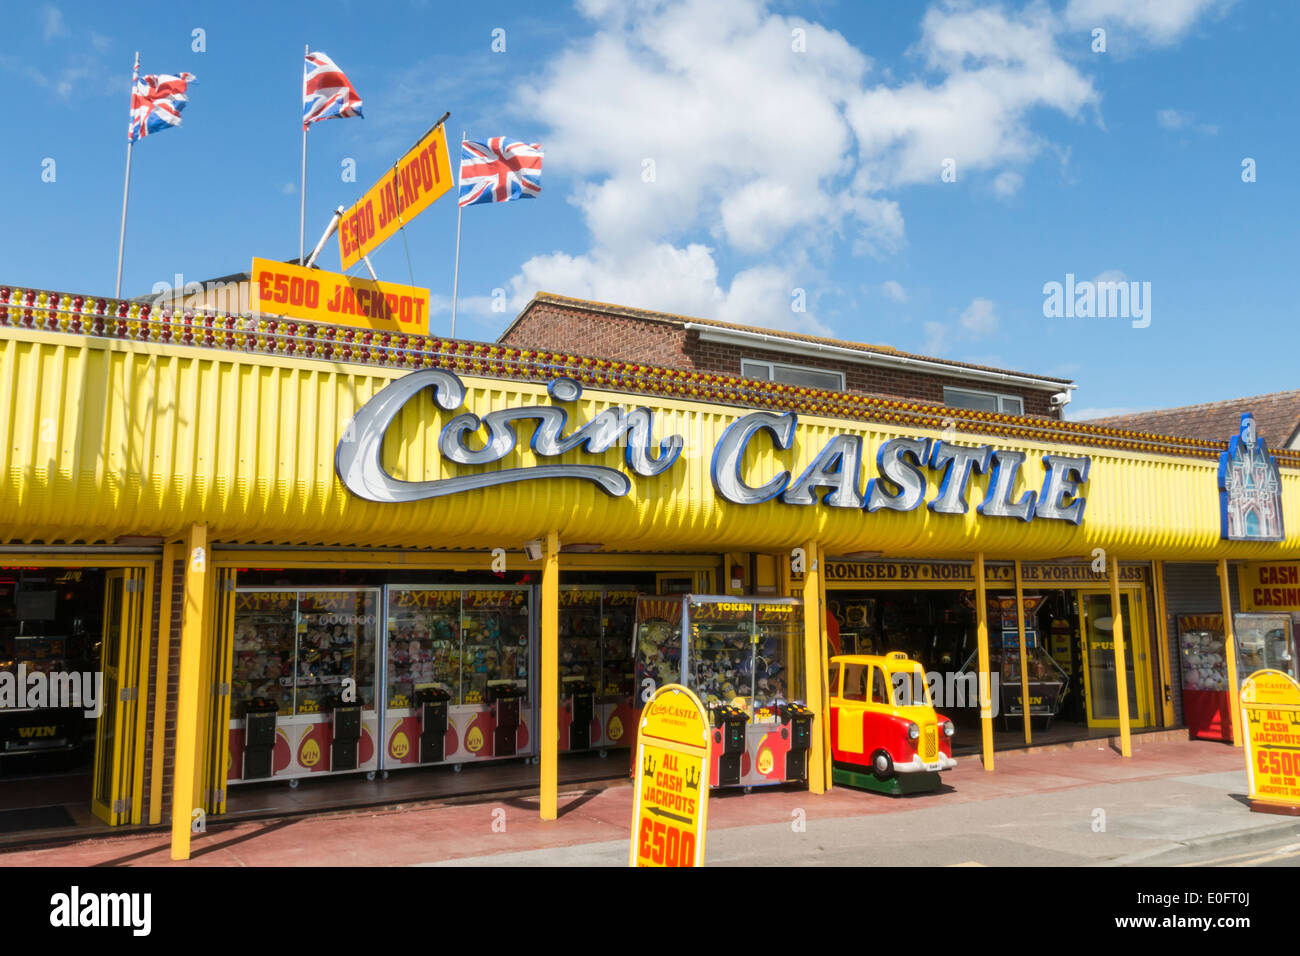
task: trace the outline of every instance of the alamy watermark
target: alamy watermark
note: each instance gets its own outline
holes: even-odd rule
[[[979,706],[979,674],[975,671],[953,672],[928,671],[923,673],[919,670],[911,673],[893,673],[892,678],[895,700],[900,705],[906,705],[914,702],[925,703],[927,690],[932,706],[939,709],[957,709]],[[998,692],[999,676],[998,672],[989,672],[991,717],[998,716],[1000,697]]]
[[[238,280],[228,281],[187,282],[182,274],[177,273],[171,283],[163,281],[154,283],[151,290],[152,306],[157,311],[165,308],[178,309],[203,309],[233,316],[251,312],[251,282]]]
[[[1085,280],[1076,282],[1074,274],[1068,273],[1064,283],[1053,281],[1046,283],[1042,289],[1044,296],[1043,315],[1048,318],[1129,318],[1133,328],[1147,328],[1151,321],[1151,283],[1133,281]]]
[[[103,673],[98,671],[78,672],[74,671],[28,672],[26,663],[20,663],[15,671],[0,671],[0,709],[36,709],[53,708],[82,709],[86,718],[99,718],[103,707]]]

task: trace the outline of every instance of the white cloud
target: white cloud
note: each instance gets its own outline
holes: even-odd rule
[[[941,322],[928,321],[923,324],[925,339],[923,347],[924,354],[936,356],[946,351],[949,335],[949,328]]]
[[[1044,145],[1028,127],[1028,114],[1035,109],[1051,108],[1073,118],[1099,101],[1093,83],[1062,57],[1055,42],[1059,24],[1046,7],[1032,7],[1016,15],[997,8],[980,9],[953,3],[930,8],[923,19],[919,51],[930,71],[943,77],[937,83],[917,79],[901,86],[878,85],[854,95],[847,111],[872,181],[879,184],[938,183],[945,160],[955,160],[958,181],[970,171],[1028,162]]]
[[[103,52],[112,46],[112,41],[109,37],[96,33],[92,32],[90,36],[91,44],[99,51]]]
[[[991,300],[983,298],[975,298],[960,316],[959,323],[963,330],[977,336],[987,336],[997,330],[998,322],[994,304]]]
[[[294,195],[297,191],[297,185],[292,182],[285,182],[281,187],[281,193],[285,195]]]
[[[68,31],[61,9],[52,5],[46,4],[41,9],[41,16],[43,35],[46,42],[68,35]]]
[[[887,298],[897,303],[902,304],[907,303],[907,294],[901,284],[894,280],[888,280],[881,284],[882,294]]]
[[[586,250],[563,249],[529,259],[510,283],[512,305],[521,305],[540,290],[752,324],[825,331],[815,312],[815,284],[837,243],[847,242],[854,255],[884,257],[898,252],[906,242],[903,209],[886,191],[908,184],[939,184],[942,160],[955,159],[960,183],[971,172],[988,172],[994,195],[1004,199],[1022,188],[1024,167],[1043,151],[1061,152],[1029,126],[1031,118],[1047,110],[1075,120],[1096,109],[1100,100],[1092,80],[1058,49],[1065,21],[1044,2],[1017,9],[942,0],[925,11],[914,50],[919,68],[903,80],[877,71],[870,57],[835,30],[769,10],[764,0],[579,0],[578,8],[593,24],[591,35],[570,42],[542,73],[520,84],[518,113],[545,127],[548,172],[576,182],[568,200],[580,210],[591,239]],[[987,313],[967,309],[966,325],[997,328],[992,306]],[[790,312],[793,288],[808,289],[808,312]],[[801,29],[805,53],[791,39]]]
[[[1181,39],[1201,17],[1209,13],[1222,15],[1236,0],[1069,0],[1065,10],[1065,21],[1074,29],[1090,29],[1095,27],[1128,29],[1153,45],[1162,46],[1169,45]]]
[[[1189,114],[1172,109],[1157,110],[1157,124],[1166,130],[1179,130],[1189,125],[1191,119]]]
[[[1008,170],[999,174],[993,181],[993,188],[996,195],[1000,198],[1009,198],[1018,192],[1025,178],[1019,172]]]
[[[1194,115],[1188,112],[1171,109],[1160,109],[1156,115],[1157,123],[1161,128],[1171,131],[1193,131],[1207,135],[1215,135],[1218,131],[1218,127],[1214,125],[1196,123]]]
[[[762,265],[738,272],[725,287],[719,280],[719,269],[710,248],[694,242],[683,248],[662,242],[612,250],[602,248],[577,257],[560,252],[530,258],[511,281],[511,307],[519,309],[538,291],[550,291],[577,297],[637,306],[689,316],[710,317],[733,323],[827,334],[831,331],[807,312],[793,312],[794,290],[802,287],[793,266]]]

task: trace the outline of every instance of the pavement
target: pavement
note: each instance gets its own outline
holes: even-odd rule
[[[976,758],[961,759],[939,792],[896,798],[838,787],[819,797],[795,788],[717,791],[710,797],[707,857],[709,865],[1130,866],[1188,864],[1235,865],[1258,858],[1265,866],[1300,863],[1300,819],[1249,811],[1243,751],[1220,743],[1166,739],[1144,744],[1135,737],[1133,756],[1125,760],[1106,741],[1066,751],[998,753],[995,772],[986,772]],[[0,866],[345,866],[364,865],[493,866],[622,866],[627,860],[632,798],[630,783],[621,780],[562,791],[558,821],[541,822],[535,794],[464,804],[428,803],[213,825],[192,839],[192,860],[178,864],[169,859],[169,834],[162,830],[0,854]]]

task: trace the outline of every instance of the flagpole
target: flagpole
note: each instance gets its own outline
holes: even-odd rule
[[[119,241],[115,289],[114,298],[120,298],[121,281],[123,261],[125,230],[131,169],[132,151],[134,140],[128,132],[128,145]],[[138,50],[135,55],[131,88],[131,102],[133,106],[134,90],[138,77],[139,57]]]
[[[463,209],[459,202],[459,181],[457,181],[457,198],[458,208],[456,242],[454,269],[452,306],[451,325],[451,338],[455,341],[455,335],[458,297],[458,282],[461,236],[461,221]],[[463,129],[461,142],[465,141],[467,133]],[[459,180],[459,171],[456,178]]]
[[[302,137],[301,177],[300,200],[300,236],[298,265],[302,265],[304,261],[305,204],[306,151],[307,147],[307,126],[304,121]],[[305,44],[304,63],[310,51],[310,44]]]

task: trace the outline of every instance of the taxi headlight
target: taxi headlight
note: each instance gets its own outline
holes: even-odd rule
[[[951,738],[955,733],[955,727],[951,721],[945,721],[943,725],[943,732],[945,736]]]
[[[920,727],[915,723],[909,723],[907,730],[908,739],[914,741],[920,738]]]

